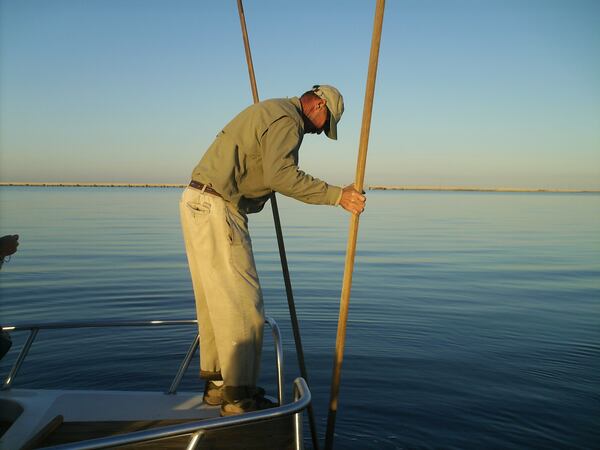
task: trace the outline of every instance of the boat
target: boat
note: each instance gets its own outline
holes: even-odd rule
[[[101,390],[35,389],[13,388],[14,381],[40,330],[64,329],[136,327],[196,326],[196,320],[93,321],[35,324],[18,324],[2,327],[4,331],[29,333],[0,391],[0,450],[28,450],[36,448],[74,450],[110,448],[137,449],[303,449],[302,416],[311,401],[311,393],[304,378],[297,377],[293,384],[292,401],[285,403],[283,349],[279,327],[272,318],[267,317],[265,323],[271,329],[275,346],[277,382],[278,407],[229,417],[220,417],[220,407],[203,404],[203,392],[179,392],[178,387],[198,348],[199,340],[197,333],[183,359],[169,388],[162,392]]]

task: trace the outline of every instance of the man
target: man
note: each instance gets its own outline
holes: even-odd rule
[[[5,262],[5,258],[9,257],[17,251],[19,235],[6,235],[1,237],[0,238],[0,270]],[[9,351],[12,345],[12,341],[10,335],[5,331],[0,328],[0,360]]]
[[[218,135],[192,173],[192,181],[183,193],[180,204],[181,221],[195,297],[200,339],[200,377],[206,380],[204,400],[209,405],[221,405],[221,415],[226,416],[272,407],[273,403],[264,397],[264,390],[256,387],[262,348],[264,320],[263,301],[248,229],[247,214],[261,211],[271,193],[275,191],[307,203],[340,206],[352,213],[362,213],[366,198],[352,186],[344,188],[330,185],[303,172],[298,167],[298,152],[305,133],[318,134],[324,131],[329,138],[337,140],[337,125],[344,111],[343,99],[336,87],[321,85],[297,98],[267,100],[248,107],[232,120]]]

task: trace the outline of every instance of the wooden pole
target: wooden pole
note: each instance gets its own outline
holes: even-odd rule
[[[306,367],[296,311],[284,243],[282,230],[275,192],[270,197],[276,234],[288,304],[294,337],[299,368],[301,375],[310,386]],[[259,102],[259,98],[246,25],[245,15],[243,9],[242,0],[237,0],[238,7],[249,74],[254,103]],[[315,418],[311,402],[308,407],[308,412],[311,435],[314,450],[319,450],[318,437]]]
[[[359,214],[353,214],[350,220],[349,232],[340,304],[340,308],[336,341],[336,353],[334,361],[325,445],[325,450],[331,450],[333,446],[334,431],[338,405],[338,399],[345,342],[347,321],[351,289],[359,220]],[[377,0],[372,38],[364,104],[355,182],[354,186],[361,193],[363,188],[373,103],[382,28],[385,4],[385,0]]]
[[[253,103],[258,103],[259,99],[256,80],[255,75],[251,53],[249,41],[246,24],[245,16],[243,8],[242,0],[237,0],[238,9],[242,31],[242,34],[249,75],[251,87],[253,98]]]

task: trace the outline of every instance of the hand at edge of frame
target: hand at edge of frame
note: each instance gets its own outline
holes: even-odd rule
[[[15,253],[19,244],[18,240],[20,235],[7,235],[0,237],[0,257],[5,258],[3,257],[9,256]]]

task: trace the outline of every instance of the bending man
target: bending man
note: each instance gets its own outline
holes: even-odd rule
[[[248,230],[247,214],[259,212],[274,191],[307,203],[340,206],[352,213],[362,213],[366,198],[351,186],[344,188],[330,185],[303,172],[298,167],[298,154],[304,134],[325,134],[332,139],[337,139],[337,125],[344,111],[343,98],[335,87],[323,85],[315,87],[298,98],[266,100],[249,107],[236,116],[218,135],[193,171],[192,180],[182,195],[180,209],[183,232],[195,297],[200,339],[200,375],[205,381],[204,402],[213,405],[221,405],[221,415],[233,415],[275,406],[264,395],[264,391],[256,387],[262,348],[264,320],[263,300]]]

